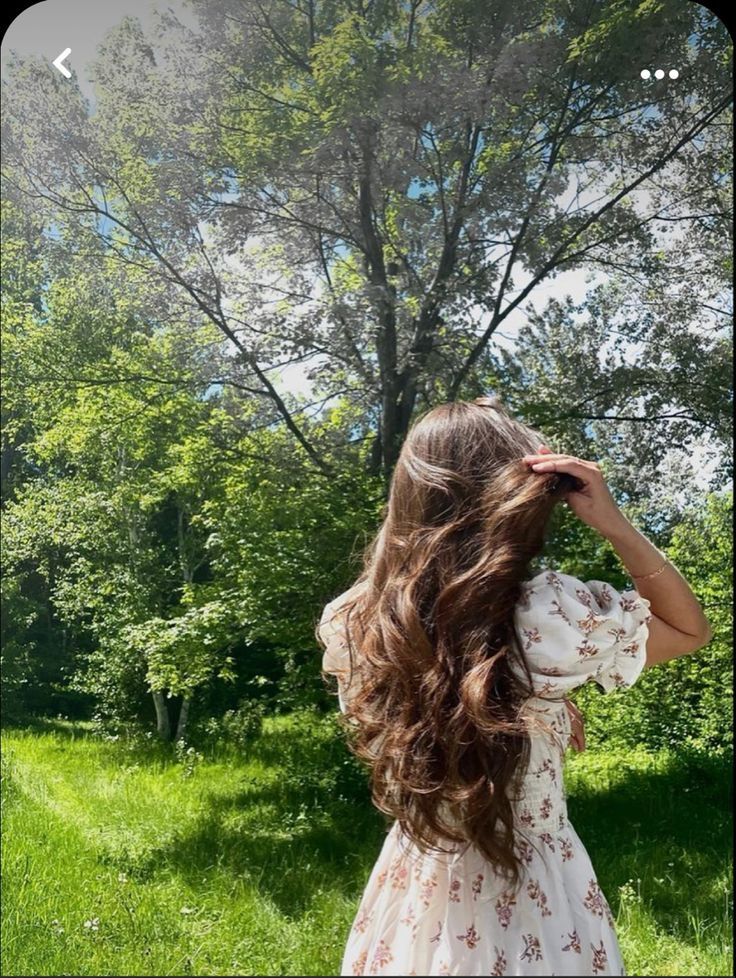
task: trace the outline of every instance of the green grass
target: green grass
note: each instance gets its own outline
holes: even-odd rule
[[[370,807],[361,777],[336,736],[334,718],[292,717],[267,720],[263,735],[242,753],[178,763],[157,745],[104,741],[78,725],[56,723],[3,735],[3,973],[7,975],[318,975],[338,973],[344,942],[359,898],[383,838],[383,821]],[[570,811],[613,907],[629,973],[643,975],[730,975],[731,970],[728,769],[724,763],[694,764],[674,755],[584,753],[569,765]]]

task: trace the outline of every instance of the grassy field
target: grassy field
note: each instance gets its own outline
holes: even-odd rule
[[[337,975],[348,929],[383,836],[383,822],[368,803],[360,775],[337,738],[333,718],[291,717],[268,720],[262,736],[241,755],[225,753],[206,759],[192,753],[175,760],[155,744],[104,740],[90,735],[82,725],[50,724],[33,729],[6,731],[3,737],[3,975]],[[639,975],[731,975],[729,769],[723,762],[696,763],[673,756],[641,753],[590,754],[572,758],[568,773],[571,817],[588,850],[614,910],[629,973]]]

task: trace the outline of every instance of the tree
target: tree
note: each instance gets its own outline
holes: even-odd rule
[[[703,227],[703,242],[728,218],[722,189],[712,187],[728,148],[730,39],[720,22],[703,7],[678,0],[608,0],[597,5],[575,0],[478,4],[465,0],[379,2],[357,9],[349,2],[285,4],[278,0],[218,1],[195,5],[200,27],[191,30],[166,13],[152,39],[130,18],[111,34],[95,67],[98,103],[91,118],[81,96],[33,62],[17,62],[10,74],[12,113],[5,123],[7,180],[65,231],[65,244],[92,261],[115,260],[165,296],[173,316],[202,315],[219,330],[229,350],[223,382],[260,401],[258,416],[282,420],[316,470],[329,476],[333,466],[305,436],[304,406],[277,387],[272,368],[295,361],[306,364],[322,398],[346,394],[364,409],[360,432],[373,438],[370,467],[389,476],[416,407],[478,390],[490,341],[510,315],[545,281],[571,268],[620,268],[647,281],[663,247],[663,227]],[[635,65],[680,64],[679,85],[643,82]]]
[[[133,319],[133,311],[114,277],[102,279],[73,260],[45,286],[43,306],[38,311],[28,304],[4,323],[12,348],[4,388],[24,439],[15,442],[15,453],[26,469],[23,478],[14,470],[13,494],[4,506],[5,565],[11,579],[6,593],[7,629],[18,631],[16,663],[33,656],[29,602],[40,601],[47,635],[37,655],[54,661],[54,642],[76,639],[77,686],[94,696],[102,711],[121,718],[140,711],[139,689],[144,680],[153,694],[160,733],[165,734],[170,724],[161,689],[178,696],[186,686],[182,714],[185,719],[191,694],[221,663],[220,648],[211,649],[207,631],[217,614],[212,606],[197,607],[197,574],[206,562],[203,533],[195,518],[219,469],[214,446],[205,456],[198,446],[215,405],[202,395],[203,373],[191,374],[199,351],[211,342],[210,331],[154,329]],[[212,660],[185,673],[177,666],[187,634]],[[164,619],[159,645],[132,640],[148,622],[157,626]],[[167,673],[164,636],[177,633],[170,643]],[[182,343],[187,342],[186,370],[181,359]],[[17,627],[20,614],[27,620],[25,629]],[[170,383],[158,382],[162,368]]]
[[[488,386],[494,388],[515,412],[543,430],[546,439],[559,450],[600,460],[620,502],[649,530],[664,540],[683,515],[709,489],[720,490],[732,474],[732,349],[728,329],[712,317],[692,318],[681,325],[668,322],[667,304],[647,302],[630,280],[624,282],[615,276],[593,289],[582,303],[551,298],[541,312],[532,311],[512,347],[500,348],[486,358]],[[696,282],[682,279],[675,288],[697,295]]]

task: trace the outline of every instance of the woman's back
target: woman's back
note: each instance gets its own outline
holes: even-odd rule
[[[342,974],[568,974],[622,974],[623,968],[609,910],[584,847],[568,820],[562,772],[563,756],[570,736],[569,717],[563,697],[590,680],[608,691],[632,684],[644,667],[650,603],[635,591],[620,592],[600,581],[583,582],[567,574],[547,570],[524,582],[513,620],[533,682],[533,694],[522,707],[531,742],[528,764],[512,790],[517,854],[524,869],[517,889],[498,876],[477,849],[447,845],[447,853],[422,853],[394,821],[366,888],[344,954]],[[319,630],[326,647],[322,667],[337,676],[341,707],[346,708],[360,683],[359,648],[356,652],[356,669],[350,683],[347,645],[340,614],[343,595],[325,608]]]
[[[344,954],[342,974],[593,975],[625,973],[609,909],[587,854],[568,819],[561,765],[570,732],[565,696],[591,680],[608,692],[632,684],[644,667],[695,651],[710,641],[710,627],[687,581],[618,509],[597,463],[550,451],[536,433],[491,399],[438,405],[415,422],[405,440],[394,471],[384,519],[367,552],[360,584],[326,607],[319,629],[325,671],[338,675],[340,703],[354,725],[350,748],[371,767],[372,801],[394,820],[364,893]],[[612,545],[640,590],[619,593],[610,585],[548,570],[527,579],[532,562],[543,552],[547,525],[556,504],[561,503]]]

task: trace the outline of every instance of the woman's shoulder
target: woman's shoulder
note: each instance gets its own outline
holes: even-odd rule
[[[327,603],[323,608],[319,624],[319,631],[323,641],[342,638],[342,630],[343,612],[346,604],[363,592],[366,585],[365,581],[359,580],[349,588]]]
[[[359,580],[350,587],[329,601],[324,607],[322,615],[323,620],[328,617],[338,614],[345,605],[364,591],[367,583],[363,580]]]

